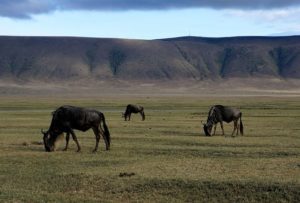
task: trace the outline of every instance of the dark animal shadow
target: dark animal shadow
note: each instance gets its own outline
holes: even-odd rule
[[[130,177],[136,175],[135,173],[131,172],[132,173],[122,172],[124,173],[120,173],[119,176],[120,177]]]

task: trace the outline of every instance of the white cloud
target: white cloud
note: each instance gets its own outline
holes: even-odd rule
[[[296,35],[300,34],[300,7],[296,7],[292,8],[281,9],[263,10],[249,10],[227,9],[224,12],[226,17],[237,18],[243,21],[248,23],[253,22],[251,23],[262,29],[269,30],[269,33],[265,33],[264,35]]]
[[[282,21],[291,20],[295,21],[300,19],[300,7],[296,7],[298,8],[275,9],[271,10],[245,10],[229,9],[225,10],[226,14],[233,17],[246,18],[247,20],[251,19],[256,20],[260,22],[263,20],[263,21],[267,21],[271,22],[276,21]]]

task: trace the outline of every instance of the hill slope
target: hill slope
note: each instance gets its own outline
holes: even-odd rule
[[[33,79],[42,81],[47,79],[68,80],[79,78],[103,80],[114,78],[129,80],[164,80],[187,79],[191,80],[214,79],[238,77],[259,77],[263,76],[279,78],[300,78],[300,36],[282,37],[245,37],[215,38],[185,37],[156,40],[136,40],[92,38],[56,37],[15,37],[1,36],[0,41],[0,79],[7,78]]]

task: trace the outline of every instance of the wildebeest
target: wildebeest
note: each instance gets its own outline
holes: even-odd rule
[[[211,132],[213,125],[214,127],[214,131],[213,135],[215,134],[217,123],[221,122],[220,123],[222,130],[222,135],[224,135],[223,122],[224,121],[228,123],[232,122],[233,120],[234,124],[234,128],[232,133],[232,137],[233,136],[236,129],[236,134],[237,136],[240,129],[240,133],[243,135],[243,131],[242,114],[238,109],[226,106],[219,105],[215,105],[210,108],[208,115],[207,121],[204,125],[203,128],[206,136],[211,136]],[[239,131],[238,128],[238,120],[240,128]]]
[[[79,107],[69,106],[65,105],[58,108],[52,114],[52,120],[49,129],[45,132],[42,130],[45,150],[49,152],[54,151],[55,147],[55,142],[58,136],[66,132],[66,145],[64,151],[68,149],[69,138],[71,133],[73,139],[77,145],[77,151],[79,152],[81,149],[76,136],[73,129],[79,130],[84,132],[92,128],[96,138],[96,145],[94,151],[95,152],[97,151],[100,138],[100,134],[104,139],[106,147],[106,151],[110,149],[110,134],[107,126],[105,120],[104,114],[96,110],[88,109]]]
[[[131,115],[131,113],[140,113],[141,117],[142,115],[142,120],[145,120],[144,108],[143,107],[138,105],[128,104],[126,108],[125,113],[122,113],[122,117],[126,118],[125,119],[126,122],[128,120],[129,122]]]

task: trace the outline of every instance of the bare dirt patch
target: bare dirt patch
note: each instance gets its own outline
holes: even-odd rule
[[[128,95],[132,96],[136,95],[167,96],[173,96],[180,95],[200,97],[206,96],[211,97],[244,96],[290,96],[295,97],[300,96],[300,80],[288,80],[269,78],[262,78],[248,79],[235,78],[228,80],[216,80],[188,81],[184,80],[172,81],[133,81],[113,80],[101,81],[89,79],[85,80],[80,79],[69,82],[53,81],[48,83],[44,83],[39,81],[0,81],[0,97],[13,96],[23,96],[66,97],[78,96],[83,97],[119,96],[124,96]]]

